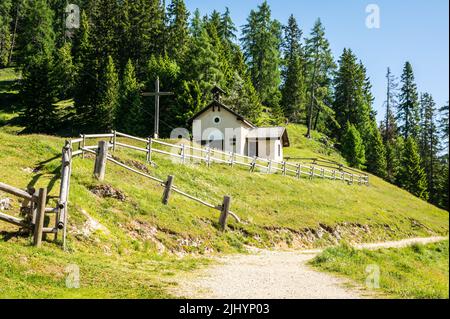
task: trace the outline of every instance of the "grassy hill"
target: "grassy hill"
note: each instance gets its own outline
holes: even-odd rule
[[[348,185],[339,181],[298,179],[273,174],[251,173],[243,168],[214,164],[209,168],[204,164],[179,165],[164,155],[156,155],[152,158],[159,166],[153,167],[144,164],[145,156],[132,150],[118,149],[115,155],[127,164],[137,166],[162,179],[171,174],[175,176],[175,183],[180,189],[218,205],[225,194],[232,196],[231,208],[243,220],[239,224],[230,218],[228,231],[222,233],[217,227],[219,212],[205,207],[173,193],[168,206],[161,205],[162,188],[149,180],[108,163],[105,181],[101,183],[93,178],[93,156],[74,158],[70,192],[68,252],[64,252],[48,238],[41,249],[31,248],[29,237],[16,234],[18,228],[0,221],[0,297],[167,297],[166,288],[174,284],[172,277],[180,272],[187,271],[209,262],[205,257],[211,254],[241,251],[245,245],[264,247],[313,247],[334,244],[341,239],[357,242],[448,234],[448,212],[443,211],[376,177],[370,175],[370,186]],[[15,122],[11,109],[2,104],[0,108],[0,181],[22,188],[29,186],[49,188],[50,196],[58,196],[61,148],[64,144],[64,138],[41,135],[16,135],[21,129]],[[285,151],[285,156],[302,157],[323,157],[343,162],[342,157],[330,146],[325,144],[326,138],[315,132],[311,141],[303,137],[305,130],[303,126],[290,125],[288,131],[292,146]],[[80,268],[80,289],[66,289],[67,266],[73,264]],[[12,196],[12,207],[7,213],[17,216],[20,203]]]

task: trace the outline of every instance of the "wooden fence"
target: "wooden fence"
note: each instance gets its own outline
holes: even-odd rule
[[[0,212],[0,220],[10,223],[17,226],[31,230],[33,233],[33,245],[38,247],[41,246],[42,238],[43,234],[50,233],[57,234],[57,228],[48,228],[44,227],[44,219],[46,213],[55,213],[55,208],[46,208],[47,196],[47,188],[41,188],[37,191],[30,189],[27,191],[22,190],[13,186],[0,182],[0,191],[2,191],[23,199],[21,209],[21,211],[24,211],[26,216],[23,218],[13,216]]]
[[[95,149],[98,145],[86,145],[86,140],[94,138],[109,138],[113,151],[118,147],[123,147],[146,153],[147,162],[151,162],[153,153],[161,154],[177,158],[180,162],[184,164],[189,160],[205,162],[209,167],[213,162],[227,164],[231,166],[238,165],[246,167],[252,172],[258,170],[267,173],[279,173],[285,176],[290,176],[298,178],[304,177],[311,178],[320,178],[345,181],[350,184],[356,182],[360,185],[369,185],[369,177],[368,175],[338,163],[318,158],[298,158],[303,162],[295,163],[284,161],[283,162],[257,157],[251,157],[232,152],[225,152],[208,147],[204,148],[187,144],[176,144],[152,138],[142,138],[115,131],[111,133],[105,134],[95,134],[81,135],[80,139],[75,140],[79,145],[76,154],[84,154],[82,148],[87,149]],[[145,144],[141,146],[129,145],[118,140],[124,138],[139,142]]]

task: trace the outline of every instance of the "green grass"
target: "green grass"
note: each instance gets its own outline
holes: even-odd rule
[[[6,242],[0,241],[0,298],[174,298],[165,290],[175,284],[173,277],[175,273],[188,271],[207,263],[206,259],[187,257],[180,259],[174,257],[157,255],[149,249],[147,251],[117,254],[111,254],[99,253],[94,247],[91,251],[66,253],[48,244],[39,249],[24,244],[20,242]],[[78,267],[79,289],[66,284],[73,266]]]
[[[285,157],[292,157],[294,159],[289,161],[295,162],[296,157],[311,158],[319,157],[341,163],[346,164],[345,160],[338,151],[333,148],[333,142],[321,133],[312,130],[311,139],[305,137],[307,130],[306,126],[300,125],[290,124],[287,128],[290,141],[291,147],[284,148],[283,152]]]
[[[365,268],[369,265],[376,265],[380,269],[379,288],[385,295],[397,298],[449,298],[449,240],[431,244],[423,245],[416,244],[405,248],[395,248],[376,250],[357,250],[345,245],[327,249],[313,260],[311,264],[321,270],[338,274],[348,277],[356,281],[359,285],[364,286],[368,275]]]
[[[30,239],[16,235],[17,227],[0,222],[0,279],[0,297],[163,297],[167,296],[165,278],[183,271],[188,271],[205,263],[204,255],[244,251],[244,245],[271,247],[279,245],[295,247],[312,246],[325,246],[335,242],[334,232],[344,239],[356,241],[376,241],[417,236],[448,235],[448,213],[433,206],[392,185],[371,175],[369,187],[328,180],[284,177],[278,174],[250,173],[247,169],[216,164],[209,168],[204,164],[192,163],[183,166],[164,155],[153,154],[158,167],[145,165],[150,174],[165,180],[169,174],[175,176],[175,185],[187,192],[217,205],[221,203],[224,195],[232,195],[231,209],[243,220],[238,224],[230,217],[228,230],[222,233],[217,227],[219,212],[173,193],[167,206],[161,204],[162,188],[154,182],[108,163],[105,182],[98,182],[92,175],[94,165],[92,157],[74,159],[70,191],[68,241],[69,252],[63,252],[52,241],[44,242],[42,251],[29,247]],[[0,125],[0,181],[20,188],[33,187],[48,187],[51,198],[48,205],[56,205],[54,197],[58,195],[61,149],[64,144],[64,138],[52,136],[16,134],[23,129],[12,120]],[[286,151],[286,155],[301,157],[322,157],[342,161],[338,152],[323,143],[323,136],[315,131],[311,140],[304,138],[305,127],[291,124],[287,129],[292,144]],[[82,289],[74,290],[65,288],[62,270],[70,263],[77,263],[82,271]],[[124,193],[126,197],[125,201],[94,195],[91,188],[106,184]],[[128,163],[132,161],[145,162],[145,156],[132,150],[117,149],[115,156]],[[87,221],[86,213],[105,227],[89,234],[83,234]],[[13,117],[14,108],[0,103],[0,116]],[[13,208],[7,214],[19,215],[20,202],[13,198]],[[72,103],[65,101],[60,104],[63,108]],[[179,254],[188,256],[180,259],[176,258]],[[22,260],[34,261],[22,265]],[[17,93],[7,91],[13,96]]]

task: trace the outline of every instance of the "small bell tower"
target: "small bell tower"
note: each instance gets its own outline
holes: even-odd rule
[[[222,89],[216,85],[211,89],[211,93],[213,94],[213,99],[218,102],[220,102],[221,98],[221,94],[226,94],[226,92]]]

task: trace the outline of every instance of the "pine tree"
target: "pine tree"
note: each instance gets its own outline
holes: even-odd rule
[[[398,108],[397,119],[399,122],[399,130],[406,140],[410,135],[417,139],[419,132],[419,108],[417,88],[414,82],[414,76],[412,67],[410,63],[406,62],[403,69],[403,73],[401,79],[402,86],[400,92],[399,103]]]
[[[439,200],[437,195],[438,177],[437,175],[438,171],[437,167],[439,164],[438,158],[439,146],[439,136],[436,123],[436,114],[435,103],[431,95],[425,92],[422,96],[420,106],[423,114],[423,118],[421,122],[420,133],[420,151],[423,165],[427,176],[428,192],[430,195],[430,202],[437,204]]]
[[[99,64],[94,47],[91,41],[91,36],[92,32],[90,22],[84,10],[81,14],[80,28],[76,37],[74,45],[75,47],[75,54],[74,58],[77,74],[74,90],[74,103],[77,116],[77,126],[81,129],[86,129],[90,127],[95,127],[95,123],[92,123],[93,118],[95,118],[96,105],[98,104],[98,92],[100,91],[99,72]]]
[[[235,76],[231,87],[230,94],[223,98],[223,102],[239,114],[240,114],[255,124],[259,123],[261,113],[263,108],[249,76],[242,79],[238,72],[235,72]]]
[[[450,151],[449,150],[449,104],[447,100],[447,104],[443,106],[439,109],[440,116],[439,125],[440,136],[442,140],[442,142],[444,146],[444,150]]]
[[[209,35],[203,23],[198,26],[194,26],[195,20],[193,23],[193,31],[195,28],[195,33],[200,32],[198,35],[193,35],[192,43],[187,54],[187,58],[183,71],[182,69],[184,79],[198,81],[205,100],[210,100],[209,92],[214,85],[225,86],[225,79],[219,53],[214,48],[211,37]]]
[[[76,70],[71,53],[72,47],[71,43],[67,41],[62,47],[57,50],[55,59],[54,68],[52,72],[52,76],[55,82],[56,87],[58,94],[58,99],[67,99],[72,98],[75,82]]]
[[[53,13],[49,7],[47,0],[24,0],[22,11],[23,16],[21,22],[22,26],[20,34],[20,37],[18,37],[20,50],[20,65],[26,67],[37,56],[51,57],[55,49],[55,35],[53,29]]]
[[[162,36],[165,31],[163,9],[158,0],[124,0],[121,6],[121,19],[119,23],[121,30],[121,43],[119,51],[120,55],[120,68],[123,69],[130,59],[133,61],[138,76],[144,78],[146,63],[150,54],[162,54],[164,45]]]
[[[231,18],[229,8],[227,7],[226,6],[225,11],[222,15],[221,14],[219,27],[218,29],[218,33],[222,39],[223,40],[227,43],[231,44],[236,38],[236,34],[237,30]]]
[[[372,122],[372,127],[369,140],[368,146],[366,149],[366,154],[367,170],[372,173],[382,178],[386,178],[387,174],[386,148],[382,138],[381,133],[376,126],[376,122]]]
[[[120,103],[117,111],[116,122],[116,126],[118,130],[121,130],[133,135],[142,136],[146,136],[146,126],[144,120],[144,115],[142,109],[140,86],[137,80],[134,67],[131,60],[129,60],[125,68],[122,80],[120,95]]]
[[[8,66],[8,60],[11,43],[11,30],[12,16],[11,12],[12,8],[12,0],[2,0],[0,3],[0,68]]]
[[[176,61],[183,61],[187,52],[189,44],[189,26],[188,28],[189,13],[183,0],[172,0],[171,4],[169,5],[167,14],[168,20],[168,28],[167,26],[168,35],[166,43],[167,43],[167,50],[168,56],[172,59]]]
[[[342,138],[342,154],[346,159],[349,165],[358,169],[364,169],[366,161],[365,156],[365,152],[364,145],[359,132],[353,124],[348,122],[345,126],[345,130],[344,134]]]
[[[325,30],[319,18],[315,23],[310,35],[305,41],[306,71],[307,78],[306,82],[307,86],[307,115],[306,119],[308,130],[306,136],[310,139],[313,126],[313,122],[318,122],[321,112],[319,105],[325,106],[329,108],[332,103],[332,77],[336,67],[328,41],[325,37]],[[325,112],[325,114],[330,114],[330,112]]]
[[[415,140],[411,135],[406,139],[402,155],[400,169],[397,182],[400,186],[414,195],[422,199],[427,200],[429,195],[427,189],[427,179],[426,174],[422,166],[419,152],[417,144]]]
[[[103,61],[102,69],[106,67],[105,63],[110,55],[115,60],[119,60],[120,36],[119,32],[120,6],[120,1],[102,0],[97,0],[95,1],[89,1],[86,12],[88,12],[92,30],[91,35],[91,42],[96,53],[95,54],[99,61]]]
[[[333,109],[336,113],[336,119],[340,127],[344,126],[346,122],[350,122],[351,124],[355,125],[359,132],[365,137],[367,132],[371,130],[370,123],[370,107],[366,98],[365,91],[365,72],[357,62],[357,59],[350,49],[345,49],[339,60],[339,68],[335,80],[335,85]],[[336,134],[339,139],[339,130],[336,130]]]
[[[119,83],[117,71],[112,57],[108,55],[106,66],[100,78],[101,82],[98,103],[96,107],[95,118],[94,122],[98,130],[109,130],[113,128],[116,121],[117,110],[119,103]]]
[[[283,85],[281,90],[282,94],[281,104],[285,115],[290,121],[298,122],[304,117],[306,98],[306,90],[304,74],[304,56],[303,49],[301,45],[301,37],[302,33],[293,15],[291,15],[288,20],[288,24],[284,29],[285,33],[283,49],[284,48],[283,66],[284,65],[282,74],[283,80]]]
[[[55,48],[54,35],[52,28],[53,19],[52,12],[49,7],[46,0],[30,0],[25,3],[23,22],[24,26],[21,33],[22,37],[28,37],[27,44],[22,38],[22,74],[23,78],[20,87],[20,97],[25,110],[23,114],[24,120],[28,131],[36,132],[49,133],[56,129],[57,123],[57,117],[55,104],[57,92],[52,76],[53,65],[53,56]]]
[[[397,134],[397,127],[394,114],[397,106],[397,84],[396,80],[389,67],[388,67],[386,76],[387,80],[386,100],[385,103],[386,107],[384,127],[386,129],[382,131],[383,141],[386,143],[393,140]]]
[[[257,11],[252,10],[242,31],[243,36],[241,40],[243,45],[244,55],[249,66],[251,76],[254,86],[260,97],[263,104],[271,108],[275,108],[275,113],[279,113],[279,103],[281,95],[279,90],[279,86],[281,82],[280,75],[280,58],[281,26],[279,22],[271,18],[271,9],[265,0],[259,7]]]

